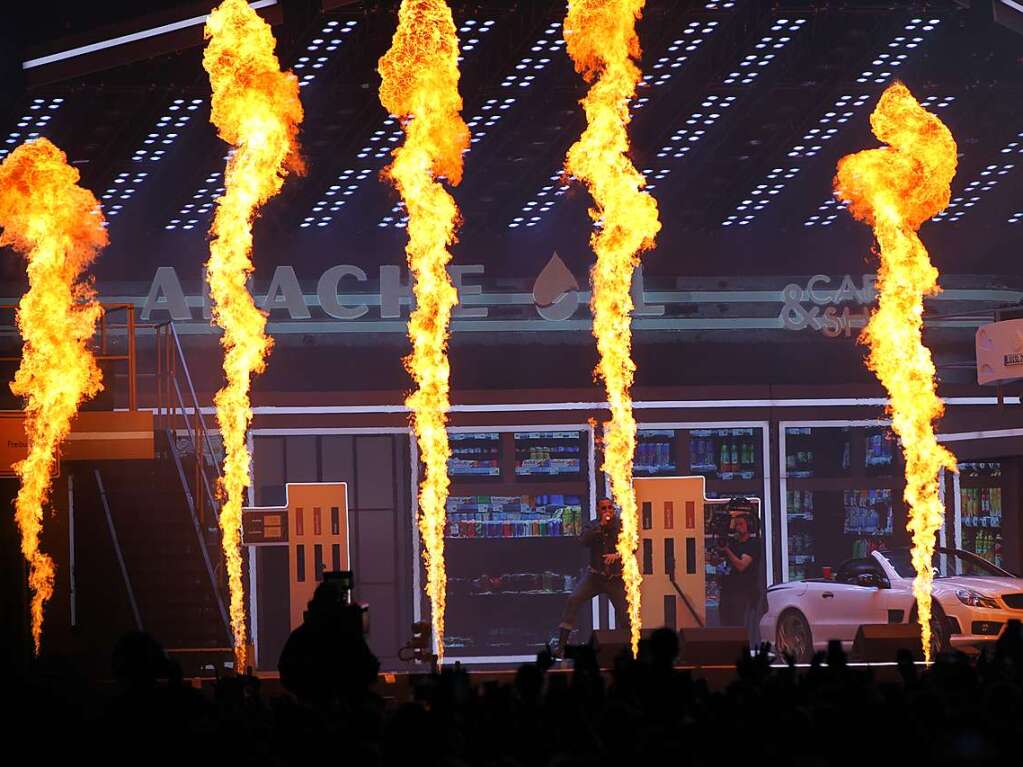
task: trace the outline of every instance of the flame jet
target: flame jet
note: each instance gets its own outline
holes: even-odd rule
[[[913,589],[918,608],[925,659],[931,661],[932,565],[935,537],[944,520],[944,508],[938,492],[940,468],[956,471],[955,456],[936,442],[933,425],[945,408],[936,393],[935,369],[929,349],[922,343],[923,297],[938,294],[938,274],[916,232],[923,223],[947,207],[958,154],[953,136],[939,118],[923,109],[903,83],[896,82],[883,93],[870,119],[874,135],[888,146],[856,153],[840,159],[835,184],[836,196],[848,202],[852,215],[873,228],[881,261],[877,285],[879,303],[859,339],[869,347],[867,363],[889,394],[893,430],[900,437],[905,463],[905,500],[909,510],[908,530],[912,533],[912,558],[916,573]]]
[[[458,40],[450,9],[443,0],[402,0],[391,48],[379,61],[381,105],[401,119],[406,141],[393,152],[393,161],[384,172],[400,193],[408,212],[406,256],[414,282],[415,308],[407,325],[413,352],[403,361],[418,388],[406,399],[425,469],[419,492],[419,528],[423,541],[433,633],[442,660],[446,580],[443,537],[449,482],[447,471],[450,448],[445,428],[449,406],[449,367],[447,345],[451,313],[458,296],[445,268],[452,256],[446,247],[455,242],[459,213],[455,202],[438,180],[441,176],[454,186],[461,182],[462,156],[469,146],[469,131],[460,114],[462,103],[458,90]]]
[[[28,563],[31,593],[31,628],[35,654],[39,653],[45,604],[53,595],[54,561],[39,549],[44,513],[61,442],[68,434],[80,404],[102,390],[102,375],[88,346],[102,311],[91,285],[81,282],[82,274],[108,240],[98,202],[91,192],[78,186],[79,172],[68,164],[65,154],[44,137],[17,147],[0,165],[0,245],[8,245],[26,256],[29,288],[20,301],[16,319],[23,341],[22,358],[10,390],[24,400],[28,456],[13,467],[20,483],[15,503],[15,518],[20,531],[22,554]]]
[[[248,485],[250,457],[246,444],[246,432],[251,419],[249,392],[252,375],[263,371],[273,342],[265,333],[266,315],[257,309],[245,283],[252,272],[252,225],[259,207],[279,192],[289,171],[303,172],[296,135],[303,115],[297,79],[290,73],[283,73],[274,52],[275,42],[271,29],[243,0],[226,0],[210,14],[203,33],[209,41],[202,60],[212,85],[212,121],[222,139],[234,146],[225,170],[225,193],[219,198],[211,229],[210,256],[205,269],[213,302],[213,319],[223,330],[225,386],[215,395],[216,412],[225,452],[223,476],[220,488],[221,502],[220,523],[230,591],[230,611],[237,670],[245,672],[247,636],[241,556],[241,495]]]
[[[591,86],[582,103],[587,119],[587,129],[567,153],[565,170],[585,182],[595,203],[589,214],[599,226],[590,238],[597,260],[591,272],[593,330],[600,358],[596,373],[604,382],[612,416],[605,429],[603,469],[610,478],[612,493],[621,510],[621,530],[617,548],[622,560],[628,605],[633,653],[637,654],[640,626],[640,575],[635,553],[638,546],[637,506],[631,477],[637,432],[630,392],[636,367],[631,357],[631,280],[641,252],[652,247],[660,226],[655,199],[642,189],[646,183],[629,158],[629,105],[641,73],[634,61],[641,55],[635,27],[645,0],[570,0],[563,33],[575,68]]]

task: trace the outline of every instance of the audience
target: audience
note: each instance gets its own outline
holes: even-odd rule
[[[1023,631],[1013,621],[992,651],[974,660],[960,654],[943,657],[927,670],[913,664],[907,653],[885,672],[848,663],[839,644],[818,655],[808,669],[772,666],[767,648],[738,660],[734,680],[714,690],[696,674],[674,668],[680,645],[674,632],[662,629],[643,642],[639,659],[621,656],[608,675],[599,671],[592,646],[571,647],[570,673],[558,673],[548,651],[518,670],[507,683],[475,682],[458,666],[416,676],[407,700],[384,700],[375,690],[378,663],[363,642],[358,621],[348,620],[324,592],[311,602],[304,627],[296,631],[281,657],[282,692],[270,696],[251,675],[218,679],[212,694],[191,687],[153,638],[141,633],[125,636],[113,651],[113,687],[92,687],[57,659],[40,660],[6,692],[14,710],[7,723],[20,748],[33,748],[41,765],[61,757],[85,763],[150,764],[215,763],[249,765],[336,764],[390,767],[485,767],[779,764],[802,766],[884,764],[984,765],[1006,762],[1023,738]]]

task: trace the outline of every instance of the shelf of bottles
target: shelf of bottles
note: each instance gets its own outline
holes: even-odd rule
[[[449,595],[482,598],[498,596],[522,596],[527,597],[547,595],[559,595],[564,597],[570,594],[578,583],[579,573],[562,570],[545,570],[541,572],[524,572],[489,574],[484,573],[474,577],[450,577],[447,582]]]
[[[869,476],[891,476],[895,465],[895,453],[898,441],[894,433],[888,427],[869,427],[864,430],[864,463],[865,473]]]
[[[893,532],[893,494],[891,489],[857,489],[844,491],[843,496],[844,519],[843,526],[844,533],[855,537],[852,543],[851,557],[867,557],[871,550],[879,545],[880,540],[891,536]]]
[[[997,462],[970,462],[959,464],[960,484],[960,511],[962,548],[988,560],[999,566],[1003,566],[1002,515],[1003,511],[1001,482],[1002,466]]]
[[[866,556],[872,549],[899,544],[904,525],[904,512],[901,502],[901,453],[897,438],[888,426],[879,424],[842,425],[786,426],[784,436],[785,478],[784,517],[788,566],[786,576],[790,581],[819,576],[829,568],[833,569],[849,558]]]
[[[577,477],[582,473],[584,451],[581,433],[576,431],[564,432],[517,432],[513,434],[515,449],[515,475],[520,478],[537,477]]]
[[[709,478],[725,480],[752,479],[762,476],[760,454],[760,430],[749,428],[731,428],[729,429],[694,429],[689,431],[689,469],[692,474],[700,474]]]
[[[785,431],[786,441],[786,476],[791,479],[849,475],[851,466],[851,440],[849,427],[787,427]]]
[[[467,477],[480,478],[499,477],[501,473],[500,466],[500,434],[495,432],[454,432],[449,435],[452,456],[448,462],[449,475],[453,478],[462,478]]]
[[[637,442],[633,467],[634,476],[657,476],[676,475],[678,471],[675,442],[676,434],[675,430],[639,430],[637,434]]]
[[[577,536],[581,533],[584,522],[582,497],[570,495],[551,494],[547,495],[501,496],[448,496],[445,536],[448,539],[500,539],[557,538]]]
[[[789,554],[788,558],[789,580],[800,580],[807,577],[815,562],[814,531],[814,515],[813,492],[809,490],[790,490],[786,490],[786,512],[788,524],[788,542]]]

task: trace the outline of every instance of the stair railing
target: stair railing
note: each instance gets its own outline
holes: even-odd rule
[[[223,596],[228,590],[221,551],[218,512],[217,488],[221,474],[222,456],[210,436],[175,326],[171,321],[155,326],[157,367],[156,380],[157,405],[155,415],[157,427],[165,432],[170,452],[177,468],[199,542],[201,552],[211,581],[218,607],[230,644],[233,638]],[[179,448],[179,437],[184,439],[186,452],[190,449],[194,458],[191,476],[186,470]]]

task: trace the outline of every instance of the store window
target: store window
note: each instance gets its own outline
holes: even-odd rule
[[[975,554],[999,566],[1004,565],[1003,538],[1003,488],[1003,463],[995,461],[959,463],[959,518],[960,528],[957,535],[961,548]]]
[[[748,428],[732,428],[728,429],[694,429],[689,432],[689,468],[691,474],[700,474],[712,479],[727,480],[748,480],[762,477],[760,429]]]
[[[452,467],[445,533],[445,554],[448,577],[445,652],[450,657],[531,657],[556,636],[560,615],[587,562],[587,551],[577,540],[590,518],[589,436],[587,429],[531,430],[520,428],[512,431],[462,432],[451,429]],[[591,629],[590,610],[583,608],[577,617],[578,637],[587,638]]]
[[[871,551],[907,544],[904,505],[902,501],[902,462],[897,439],[886,425],[856,423],[828,425],[785,425],[782,433],[784,504],[782,523],[783,575],[788,581],[833,575],[846,560],[868,557]]]

